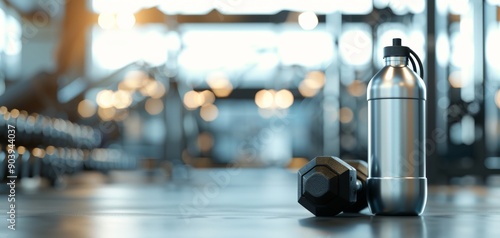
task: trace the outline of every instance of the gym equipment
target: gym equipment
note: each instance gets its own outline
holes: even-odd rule
[[[367,207],[368,205],[366,197],[366,183],[368,176],[368,165],[365,161],[357,160],[345,160],[345,162],[346,162],[356,170],[357,186],[357,198],[356,202],[352,205],[343,210],[345,211],[343,212],[347,212],[354,213],[359,212]]]
[[[102,135],[100,131],[89,126],[81,125],[59,118],[53,118],[35,113],[31,114],[22,110],[13,109],[9,111],[6,107],[0,107],[0,126],[6,127],[8,123],[15,127],[15,146],[14,150],[16,155],[14,172],[18,180],[29,177],[43,177],[49,180],[50,184],[55,186],[61,182],[63,175],[70,175],[78,173],[85,169],[92,169],[106,172],[113,169],[132,169],[136,167],[136,157],[125,153],[121,149],[98,148],[102,141]],[[8,175],[7,166],[8,166],[7,155],[8,148],[5,144],[0,146],[0,181],[6,180]],[[6,143],[8,138],[7,129],[0,132],[0,136]],[[93,154],[99,154],[99,157],[92,157]]]
[[[350,161],[346,162],[336,157],[319,156],[313,159],[298,171],[298,202],[316,216],[334,216],[342,212],[358,212],[367,207],[366,194],[367,165],[365,161]]]

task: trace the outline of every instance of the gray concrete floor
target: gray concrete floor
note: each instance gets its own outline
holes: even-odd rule
[[[73,237],[287,237],[444,237],[500,237],[500,188],[472,187],[431,187],[427,208],[421,217],[390,217],[370,216],[368,208],[359,214],[344,214],[329,218],[316,218],[297,203],[296,172],[280,169],[213,169],[207,170],[192,170],[188,178],[169,181],[158,175],[149,176],[140,171],[111,173],[108,177],[95,173],[86,173],[73,177],[64,189],[43,188],[35,189],[17,188],[16,193],[17,220],[16,231],[8,230],[6,219],[0,220],[0,237]],[[7,193],[3,181],[0,202],[0,213],[6,218],[8,209]]]

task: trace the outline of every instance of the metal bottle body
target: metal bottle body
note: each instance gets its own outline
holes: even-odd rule
[[[414,71],[407,67],[407,57],[386,57],[386,66],[373,77],[368,86],[368,119],[369,123],[368,150],[369,176],[367,182],[367,194],[369,206],[373,214],[388,215],[418,215],[422,213],[425,207],[427,196],[427,183],[425,167],[425,138],[426,88],[424,82]]]

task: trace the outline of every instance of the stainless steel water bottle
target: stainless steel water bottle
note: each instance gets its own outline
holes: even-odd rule
[[[423,78],[423,67],[419,58],[410,48],[401,45],[401,39],[395,38],[392,46],[384,47],[385,66],[370,81],[367,90],[369,131],[368,136],[368,153],[369,175],[367,182],[367,197],[370,210],[377,215],[418,215],[422,213],[425,207],[427,196],[427,183],[425,167],[425,138],[426,88]],[[416,64],[412,57],[413,54],[418,63],[420,76],[416,74]],[[407,66],[412,62],[413,70]]]

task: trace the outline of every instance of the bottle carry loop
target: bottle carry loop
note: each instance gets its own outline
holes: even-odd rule
[[[408,48],[410,55],[409,57],[408,57],[413,67],[413,69],[417,74],[416,66],[414,61],[412,57],[410,56],[414,55],[412,56],[417,60],[419,68],[420,76],[423,80],[424,78],[424,76],[423,65],[420,59],[416,53],[410,48],[408,46]]]

